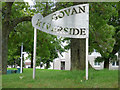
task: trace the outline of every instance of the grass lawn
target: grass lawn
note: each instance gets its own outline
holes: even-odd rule
[[[17,70],[17,68],[7,68],[7,70]]]
[[[3,75],[2,78],[2,87],[5,88],[118,88],[118,70],[106,70],[106,69],[98,71],[91,69],[89,71],[89,79],[87,82],[85,79],[85,71],[70,71],[54,70],[43,70],[37,69],[36,72],[36,78],[34,81],[32,78],[32,69],[28,68],[30,69],[24,69],[22,74],[13,74]],[[19,78],[22,77],[24,78]]]

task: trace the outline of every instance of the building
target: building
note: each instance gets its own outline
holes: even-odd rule
[[[28,60],[25,60],[24,63],[25,64],[24,68],[30,68],[31,66],[31,62],[28,58]]]
[[[70,52],[69,54],[70,50],[61,54],[64,56],[62,56],[58,53],[59,58],[56,58],[53,62],[53,69],[60,70],[70,70],[71,65],[70,67],[71,64],[70,59]]]
[[[70,57],[71,59],[70,55],[71,57],[70,52],[70,50],[68,50],[68,51],[61,54],[64,56],[61,56],[58,52],[59,58],[56,58],[53,62],[53,69],[60,70],[70,70],[71,65],[70,67],[71,64]],[[95,62],[95,60],[97,57],[101,57],[101,54],[97,52],[94,51],[94,52],[89,55],[88,56],[88,60],[90,64],[94,69],[99,70],[104,69],[104,62],[99,63],[101,62]],[[119,62],[117,61],[113,61],[115,62],[110,62],[109,67],[110,70],[115,70],[119,68]],[[116,54],[117,56],[119,55],[117,54]]]
[[[95,60],[97,57],[101,57],[101,54],[97,52],[94,51],[94,52],[89,55],[88,56],[88,60],[91,66],[97,70],[105,69],[104,68],[104,62],[99,63],[101,62],[95,62]]]
[[[30,68],[31,66],[31,61],[28,57],[28,53],[27,52],[23,52],[24,56],[24,66],[25,64],[24,68]]]

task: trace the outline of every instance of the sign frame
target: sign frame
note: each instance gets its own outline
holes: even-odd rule
[[[51,14],[43,18],[43,16],[39,13],[33,16],[32,20],[32,24],[35,28],[47,33],[54,35],[65,37],[74,38],[85,38],[89,37],[89,10],[89,4],[79,4],[81,5],[77,5],[62,9]],[[54,19],[55,17],[59,19]]]
[[[33,54],[34,52],[33,57],[33,79],[35,79],[35,72],[36,66],[35,68],[36,62],[36,49],[37,35],[37,29],[39,29],[44,32],[46,31],[41,30],[42,28],[35,27],[34,24],[33,19],[32,18],[32,22],[34,29],[34,50]],[[79,4],[82,5],[87,5],[88,6],[87,10],[88,8],[88,13],[87,11],[88,14],[86,22],[88,23],[87,26],[88,32],[86,33],[88,33],[87,37],[83,37],[86,38],[86,80],[88,80],[88,46],[89,32],[89,4]],[[60,35],[60,36],[64,37],[75,38],[84,38],[82,37],[76,37],[70,36]],[[39,14],[42,22],[43,21],[45,20],[42,16],[42,15]],[[45,32],[47,33],[55,35],[58,35],[59,36],[59,34],[54,34],[49,32],[49,31]],[[49,15],[44,18],[51,17]],[[71,7],[75,7],[76,6],[71,6]],[[67,9],[65,8],[66,9],[61,9],[63,10]],[[55,13],[58,12],[57,10]],[[79,5],[75,5],[77,6]],[[50,15],[52,15],[51,13]],[[60,11],[61,11],[61,10],[60,9]],[[34,17],[33,16],[33,18],[34,18]]]

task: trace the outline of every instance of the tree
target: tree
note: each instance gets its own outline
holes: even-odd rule
[[[89,3],[90,5],[90,31],[89,50],[91,53],[95,49],[102,55],[101,62],[104,61],[105,63],[105,68],[108,68],[109,66],[109,58],[107,57],[113,56],[109,54],[113,51],[116,51],[114,50],[116,46],[116,44],[115,43],[118,43],[119,39],[117,40],[117,39],[113,38],[115,34],[115,36],[119,37],[119,35],[116,35],[115,32],[115,26],[108,23],[109,22],[110,22],[110,17],[118,15],[115,7],[116,3]],[[85,44],[85,39],[71,39],[71,45],[70,43],[71,49],[71,59],[72,65],[71,69],[85,69],[85,48],[87,47],[84,47],[86,43]],[[60,9],[68,7],[73,5],[82,4],[82,3],[65,3],[60,2],[55,4],[56,6],[54,10],[53,8],[53,12],[55,9],[55,11]],[[117,44],[117,48],[119,47],[119,44]],[[117,6],[119,6],[118,4]],[[111,22],[113,22],[112,20]],[[114,45],[115,47],[113,47]],[[115,50],[117,51],[117,49]],[[83,55],[80,55],[81,54]]]
[[[109,19],[113,18],[113,16],[117,16],[118,15],[117,12],[116,8],[114,6],[118,3],[94,3],[96,4],[92,4],[90,8],[91,11],[90,12],[91,16],[90,14],[90,51],[94,51],[92,50],[95,49],[99,52],[100,52],[101,56],[102,56],[101,58],[97,58],[97,61],[101,61],[100,62],[104,61],[104,66],[105,68],[109,68],[109,63],[110,57],[111,57],[115,54],[110,54],[114,49],[114,47],[116,40],[114,37],[116,29],[114,26],[115,25],[109,24],[110,23],[108,22],[113,23],[113,21]]]
[[[109,61],[108,57],[111,56],[110,54],[114,49],[113,45],[114,46],[116,41],[114,37],[113,39],[114,34],[116,37],[115,32],[115,27],[112,25],[108,24],[109,21],[112,22],[114,21],[110,21],[111,16],[113,16],[117,15],[117,12],[115,7],[113,7],[117,4],[115,3],[101,3],[97,2],[99,3],[89,3],[90,9],[89,8],[90,14],[89,20],[90,18],[89,30],[90,34],[89,35],[89,51],[90,53],[93,52],[94,49],[96,49],[96,51],[100,52],[101,56],[102,55],[101,59],[99,59],[100,62],[104,61],[105,63],[105,68],[108,68],[109,66]],[[72,65],[71,69],[84,69],[85,67],[85,39],[71,39],[71,67]],[[74,3],[74,5],[78,4],[80,3]],[[119,45],[116,46],[119,47]]]
[[[21,46],[21,43],[23,43],[24,49],[26,52],[30,53],[31,59],[31,66],[33,66],[33,40],[34,36],[33,35],[33,28],[31,22],[21,22],[23,23],[19,23],[9,35],[9,45],[10,43],[9,47],[11,48],[9,48],[12,52],[13,48],[11,50],[12,45],[14,45],[14,48],[17,49]],[[64,51],[64,50],[61,46],[61,41],[60,37],[59,40],[56,36],[50,35],[40,31],[36,31],[38,32],[37,35],[37,56],[41,57],[43,62],[43,59],[45,64],[46,62],[48,66],[47,68],[49,67],[49,63],[53,61],[53,59],[57,58],[58,56],[56,51],[58,48],[60,53]],[[10,56],[14,56],[15,54],[16,53],[12,53],[11,55],[10,53]],[[44,7],[42,11],[44,12],[46,9],[46,6],[44,10]],[[41,12],[42,13],[40,9],[39,12],[36,10],[37,13]],[[42,5],[42,3],[37,4],[40,5]],[[20,52],[20,48],[18,51]],[[44,13],[42,14],[46,15]]]
[[[11,6],[16,5],[12,3],[15,3],[13,2],[3,2],[2,7],[2,15],[3,19],[2,20],[2,73],[5,74],[6,74],[7,68],[8,53],[8,43],[9,35],[12,30],[14,30],[14,27],[18,26],[16,25],[24,21],[30,21],[31,20],[31,16],[26,15],[28,16],[23,15],[25,14],[21,14],[19,15],[18,13],[16,14],[11,11],[14,11],[19,12],[17,11],[18,9]],[[25,3],[21,3],[19,7],[21,8],[19,9],[25,8],[21,5],[25,5]],[[18,5],[17,3],[16,6]]]
[[[118,51],[119,53],[120,45],[120,2],[116,3],[115,2],[114,6],[117,12],[117,14],[112,16],[111,17],[109,20],[108,24],[114,26],[115,28],[115,35],[114,33],[113,37],[115,40],[115,42],[113,46],[112,53],[111,51],[107,59],[111,62],[112,61],[113,61],[116,56],[115,55]],[[117,60],[116,58],[115,60]],[[106,67],[106,66],[105,65],[105,67]]]
[[[0,62],[0,69],[1,71],[2,69],[2,49],[0,49],[0,59],[1,57]],[[2,20],[0,19],[0,38],[2,38]],[[0,18],[2,17],[2,2],[0,2]],[[0,47],[2,47],[2,40],[0,40]],[[1,74],[3,73],[0,71],[0,75]]]
[[[115,33],[115,29],[113,25],[108,24],[109,20],[111,17],[112,16],[117,14],[116,11],[115,7],[112,5],[115,5],[115,3],[89,3],[90,5],[90,37],[89,44],[90,42],[89,50],[91,53],[95,49],[99,52],[101,53],[102,57],[101,63],[103,61],[105,61],[105,67],[109,68],[108,67],[109,63],[108,57],[110,54],[110,53],[113,49],[113,47],[115,43],[115,39],[113,37]],[[71,49],[71,67],[72,65],[71,69],[85,69],[85,51],[86,53],[85,48],[86,48],[85,46],[86,42],[85,39],[71,39],[71,45],[70,43]],[[55,11],[60,9],[68,7],[74,5],[81,4],[83,3],[67,3],[63,2],[65,3],[59,2],[61,3],[57,3],[55,4],[56,6],[54,10],[53,8],[53,12],[55,9]]]
[[[7,64],[12,66],[13,64],[15,68],[18,64],[20,67],[20,51],[19,53],[20,47],[13,47],[15,48],[10,47],[12,48],[8,47],[8,59]]]

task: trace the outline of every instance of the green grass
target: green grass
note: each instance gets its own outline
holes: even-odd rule
[[[32,69],[24,69],[24,73],[20,74],[15,74],[3,75],[2,78],[3,82],[2,83],[2,87],[5,88],[118,88],[118,70],[102,70],[98,71],[91,69],[89,71],[89,79],[87,82],[85,79],[85,71],[69,71],[53,70],[43,70],[37,69],[36,72],[36,78],[34,81],[32,78]],[[20,77],[21,76],[24,78],[20,79]]]
[[[7,70],[17,70],[17,68],[7,68]]]

